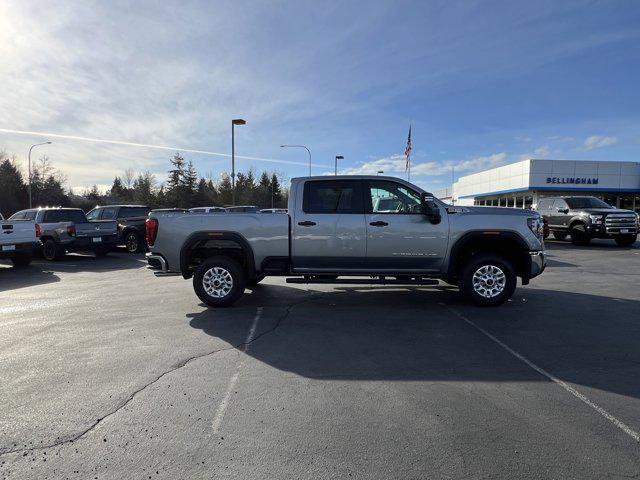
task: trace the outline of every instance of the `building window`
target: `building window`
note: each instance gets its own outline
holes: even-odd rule
[[[524,199],[524,208],[527,209],[532,209],[533,207],[533,197],[531,196],[525,196]]]

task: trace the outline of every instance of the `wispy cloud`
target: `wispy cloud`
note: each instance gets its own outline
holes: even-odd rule
[[[606,136],[595,135],[587,137],[584,143],[584,149],[591,150],[608,146],[616,144],[619,140],[615,137],[611,136]]]
[[[452,161],[440,162],[431,161],[425,162],[417,162],[411,164],[411,174],[417,176],[437,176],[449,174],[454,169],[455,173],[471,173],[497,167],[506,163],[508,157],[506,153],[502,152],[486,156],[480,156],[456,162]],[[402,155],[393,155],[376,160],[362,163],[356,167],[340,170],[340,174],[347,175],[370,174],[376,174],[379,170],[387,174],[405,173],[405,157]]]

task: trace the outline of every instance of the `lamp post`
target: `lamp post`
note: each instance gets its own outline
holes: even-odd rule
[[[42,145],[52,144],[51,140],[46,142],[40,143],[32,145],[29,150],[28,157],[28,171],[29,201],[29,208],[32,208],[32,186],[31,163],[31,152],[34,147]]]
[[[245,125],[246,121],[243,119],[233,119],[232,122],[232,175],[231,173],[232,181],[232,206],[235,206],[235,199],[236,195],[235,186],[235,131],[234,129],[236,125]]]
[[[335,156],[335,166],[334,175],[337,176],[337,166],[338,160],[343,160],[344,158],[344,157],[340,155],[336,155],[338,156]]]
[[[311,153],[309,149],[309,148],[304,145],[280,145],[281,148],[303,148],[307,150],[309,159],[309,176],[311,176]]]

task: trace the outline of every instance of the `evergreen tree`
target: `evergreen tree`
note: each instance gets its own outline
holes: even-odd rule
[[[271,179],[271,185],[274,204],[274,208],[285,208],[287,207],[279,181],[277,175],[273,172]]]
[[[6,219],[8,217],[17,211],[28,207],[28,188],[24,181],[21,173],[17,167],[14,160],[10,159],[2,152],[0,152],[0,204],[1,212]]]
[[[224,173],[221,180],[217,186],[218,195],[219,201],[222,206],[226,206],[231,205],[232,201],[232,184],[230,176],[228,174]]]
[[[172,208],[180,206],[183,196],[183,191],[185,172],[185,159],[177,152],[170,161],[173,168],[169,169],[168,176],[165,192],[166,200]]]
[[[109,196],[112,197],[115,203],[119,203],[123,202],[126,198],[126,192],[121,179],[118,175],[114,179],[112,186],[108,193]]]

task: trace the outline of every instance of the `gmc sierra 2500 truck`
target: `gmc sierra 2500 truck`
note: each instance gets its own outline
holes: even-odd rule
[[[151,212],[147,221],[148,265],[159,275],[180,274],[186,279],[193,277],[194,290],[200,299],[210,306],[225,307],[233,304],[242,294],[246,285],[254,285],[268,275],[288,276],[287,283],[340,283],[433,285],[440,279],[457,287],[477,305],[499,305],[512,297],[519,276],[524,284],[544,270],[546,264],[543,239],[543,223],[538,212],[506,208],[448,206],[418,187],[398,178],[375,176],[298,177],[292,180],[287,215],[243,214],[207,215]]]

